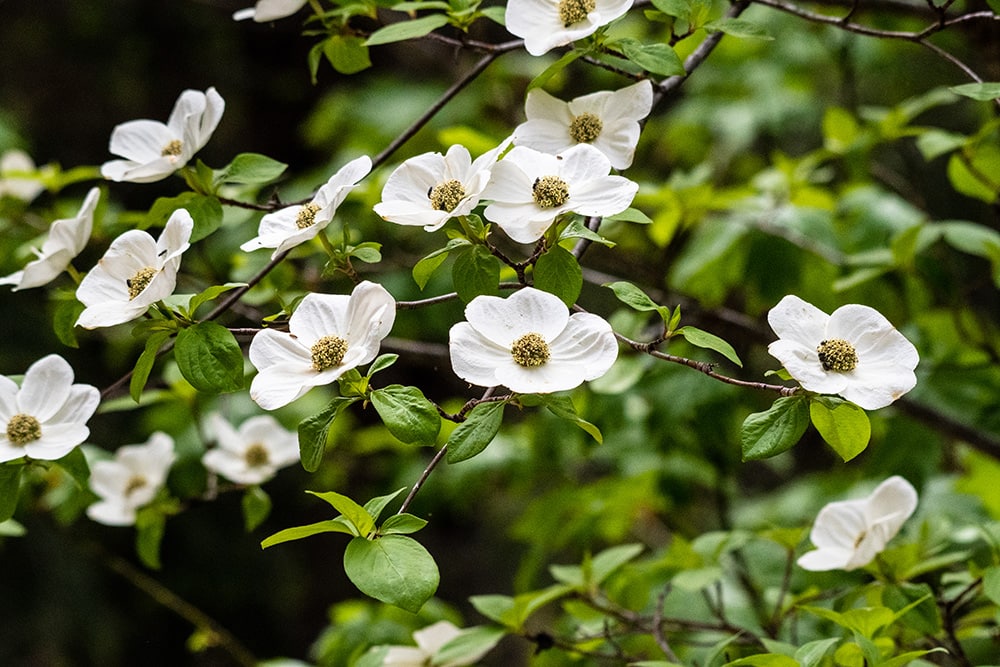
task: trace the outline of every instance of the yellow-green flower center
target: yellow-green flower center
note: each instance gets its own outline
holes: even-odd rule
[[[569,189],[567,183],[557,176],[543,176],[535,180],[532,189],[532,196],[537,205],[542,208],[553,208],[561,206],[566,203],[569,197]]]
[[[148,480],[140,474],[136,474],[129,479],[124,490],[124,496],[127,497],[133,493],[147,486],[148,484]]]
[[[128,289],[129,300],[133,300],[148,286],[152,279],[156,276],[157,272],[155,268],[147,266],[141,269],[131,278],[126,280],[126,285]]]
[[[548,345],[542,336],[537,333],[532,332],[524,335],[517,339],[511,346],[511,354],[516,363],[524,367],[537,367],[546,363],[550,357],[550,350]]]
[[[244,460],[249,468],[253,468],[267,465],[269,461],[269,455],[268,450],[263,444],[258,442],[250,445],[246,450],[244,454]]]
[[[174,157],[178,157],[182,155],[183,144],[180,140],[174,139],[169,142],[161,151],[161,156],[168,157],[166,156]]]
[[[320,210],[320,206],[315,203],[311,202],[303,206],[302,206],[296,218],[296,226],[300,229],[304,229],[315,224],[315,216]]]
[[[848,341],[841,339],[831,339],[822,341],[817,348],[818,357],[825,371],[847,372],[856,369],[858,358],[856,350]]]
[[[451,179],[438,184],[429,190],[428,195],[432,208],[442,211],[450,212],[454,210],[465,196],[465,191],[461,182],[456,179]]]
[[[574,117],[569,126],[569,133],[571,138],[578,143],[591,143],[597,139],[603,129],[603,124],[600,118],[596,115],[590,112],[586,112]]]
[[[324,336],[317,341],[311,348],[312,368],[318,372],[328,370],[336,366],[340,365],[348,348],[347,342],[343,339],[337,336]]]
[[[12,416],[8,423],[6,431],[6,436],[9,441],[15,445],[24,445],[34,441],[40,439],[42,434],[40,422],[34,417],[27,414],[20,413]]]
[[[560,0],[558,7],[560,19],[566,29],[573,24],[585,20],[590,12],[594,11],[596,7],[596,0]]]

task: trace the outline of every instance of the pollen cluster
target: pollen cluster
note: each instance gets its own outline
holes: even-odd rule
[[[561,206],[567,202],[569,198],[569,189],[567,183],[562,179],[557,176],[543,176],[536,179],[532,188],[532,195],[535,202],[540,208],[553,208]]]
[[[311,348],[311,357],[313,369],[319,372],[325,371],[340,365],[348,348],[347,342],[343,339],[337,336],[324,336],[317,341]]]
[[[428,196],[433,209],[443,211],[450,212],[454,210],[465,196],[466,193],[462,184],[458,179],[450,179],[435,186],[429,191]]]
[[[178,157],[182,155],[183,144],[180,140],[174,139],[164,146],[161,152],[161,156],[166,157]]]
[[[600,118],[596,115],[590,112],[586,112],[574,117],[569,126],[569,133],[571,138],[578,143],[591,143],[597,139],[603,129],[603,124]]]
[[[305,229],[315,224],[315,215],[320,211],[320,206],[314,202],[310,202],[301,208],[296,218],[296,225],[298,229]]]
[[[573,24],[585,20],[590,12],[594,11],[596,7],[596,0],[560,0],[558,7],[560,19],[566,29]]]
[[[27,414],[20,413],[12,416],[8,423],[6,431],[6,436],[9,441],[15,445],[24,445],[41,438],[41,425],[35,417]]]
[[[149,485],[148,479],[140,474],[136,474],[131,477],[126,484],[123,496],[128,497],[133,493]]]
[[[542,336],[537,333],[532,332],[524,335],[517,339],[511,346],[511,354],[515,362],[521,366],[529,368],[541,366],[549,360],[550,356],[550,350],[548,345]]]
[[[150,265],[141,269],[131,278],[126,280],[126,284],[128,291],[130,301],[135,299],[139,294],[143,292],[157,274],[157,270]]]
[[[856,350],[848,341],[841,339],[822,340],[817,349],[817,353],[824,370],[828,371],[847,372],[856,369],[858,358]]]
[[[253,468],[267,465],[269,461],[269,455],[267,447],[261,443],[257,442],[250,445],[244,452],[244,460],[249,468]]]

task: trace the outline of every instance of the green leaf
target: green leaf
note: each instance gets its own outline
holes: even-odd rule
[[[556,75],[577,59],[585,55],[585,51],[573,49],[567,52],[556,61],[550,65],[533,79],[527,87],[526,92],[543,87]]]
[[[6,521],[12,517],[16,509],[19,495],[21,474],[24,468],[23,463],[6,463],[0,465],[0,522]]]
[[[603,437],[597,426],[579,417],[572,401],[568,396],[544,395],[539,395],[540,402],[551,412],[561,418],[571,422],[586,432],[599,443],[603,443]]]
[[[374,242],[365,242],[355,246],[348,246],[348,252],[349,256],[366,263],[372,264],[380,262],[382,257],[380,250],[381,244]]]
[[[583,238],[593,242],[599,243],[610,248],[614,247],[616,244],[591,230],[578,218],[573,218],[559,234],[559,241],[576,238]]]
[[[193,317],[199,307],[205,303],[214,300],[224,293],[235,289],[248,286],[248,283],[224,283],[226,284],[212,286],[193,296],[187,306],[189,314]]]
[[[160,555],[160,547],[165,530],[166,516],[163,512],[154,507],[148,507],[138,510],[136,517],[136,529],[135,548],[140,561],[148,568],[156,570],[161,568]]]
[[[988,101],[994,99],[1000,98],[1000,82],[984,82],[980,83],[972,83],[949,87],[949,90],[959,95],[981,101]]]
[[[340,512],[355,528],[358,536],[365,537],[372,531],[375,525],[375,519],[366,509],[349,497],[335,492],[323,492],[305,491],[323,500]]]
[[[691,8],[689,0],[653,0],[652,4],[660,11],[667,15],[685,20],[689,19]]]
[[[56,462],[66,473],[70,475],[78,487],[82,489],[87,489],[89,484],[90,476],[90,468],[82,449],[77,447],[56,461]]]
[[[191,215],[194,225],[190,240],[193,243],[206,237],[216,230],[221,225],[223,214],[221,203],[218,198],[212,195],[205,195],[192,192],[186,192],[173,198],[160,197],[154,203],[140,228],[144,229],[153,226],[163,226],[175,211],[184,208]]]
[[[436,407],[424,397],[423,393],[416,387],[397,384],[373,391],[370,396],[371,403],[392,435],[405,443],[416,443],[431,444],[435,441],[441,425],[441,419]]]
[[[1000,605],[1000,566],[993,566],[985,570],[983,574],[983,591],[985,596],[995,604]]]
[[[809,414],[808,401],[802,396],[779,397],[767,411],[750,414],[744,421],[741,430],[742,457],[744,461],[755,460],[772,457],[789,449],[797,443],[809,425]]]
[[[967,143],[968,139],[965,135],[934,129],[929,129],[918,136],[915,143],[926,161],[958,149]]]
[[[675,333],[683,336],[687,341],[693,345],[718,352],[740,367],[743,365],[737,354],[730,344],[721,338],[713,334],[691,326],[685,326],[676,330]]]
[[[850,460],[866,449],[869,442],[871,433],[870,422],[864,410],[854,404],[837,398],[824,396],[810,401],[809,410],[812,423],[823,438],[841,457],[845,462]]]
[[[750,656],[733,661],[725,663],[725,667],[751,666],[756,667],[800,667],[800,663],[791,657],[779,654],[769,653]]]
[[[492,255],[486,247],[481,245],[476,245],[463,250],[457,254],[452,270],[452,276],[455,289],[462,301],[467,303],[477,296],[482,295],[497,295],[499,291],[500,263],[498,259]]]
[[[444,263],[447,258],[450,248],[443,248],[432,253],[419,260],[414,266],[412,270],[412,276],[415,282],[422,291],[426,284],[435,271]]]
[[[483,656],[493,649],[496,645],[507,633],[505,629],[496,627],[484,626],[476,626],[463,629],[461,633],[446,643],[436,651],[431,660],[431,667],[438,667],[448,665],[469,665],[477,663]]]
[[[491,6],[480,9],[479,14],[480,15],[491,20],[496,23],[502,26],[506,25],[505,20],[506,8],[503,6]]]
[[[290,541],[297,540],[323,533],[334,532],[347,534],[356,537],[352,529],[346,521],[334,519],[326,520],[307,525],[294,527],[282,530],[270,536],[261,542],[261,548],[265,549],[275,545]]]
[[[744,19],[724,17],[708,22],[703,26],[706,31],[710,33],[715,32],[721,32],[734,37],[765,40],[772,40],[774,39],[762,25]]]
[[[171,335],[170,331],[161,330],[151,333],[147,339],[143,351],[137,361],[130,380],[130,395],[136,403],[140,402],[141,395],[150,374],[157,358],[157,353],[164,343]]]
[[[272,504],[269,495],[258,485],[254,485],[246,489],[242,498],[241,504],[244,521],[245,531],[249,533],[258,527],[267,517],[270,513]]]
[[[364,504],[364,508],[373,519],[377,521],[385,507],[403,491],[407,487],[401,487],[394,492],[373,498]]]
[[[636,558],[645,548],[642,544],[634,543],[611,547],[600,552],[593,557],[591,564],[591,577],[593,585],[600,585],[605,579],[627,563]]]
[[[393,365],[398,359],[400,355],[389,353],[381,355],[375,359],[370,366],[366,375],[369,379],[376,373]]]
[[[840,638],[834,637],[816,640],[807,643],[798,648],[793,657],[800,663],[801,667],[817,667],[833,646],[840,642]]]
[[[434,30],[447,24],[449,20],[445,14],[431,14],[416,19],[398,22],[383,27],[373,33],[365,42],[365,46],[373,46],[423,37]]]
[[[216,183],[253,184],[261,184],[268,183],[279,177],[287,169],[287,164],[278,161],[261,154],[251,153],[243,153],[237,155],[227,166],[214,172],[214,179]]]
[[[556,245],[540,256],[535,264],[533,276],[535,287],[558,296],[568,307],[572,306],[578,297],[582,288],[583,281],[582,270],[577,259],[571,252],[560,246]]]
[[[630,207],[618,213],[609,216],[605,216],[604,220],[609,221],[620,221],[646,225],[654,222],[643,211]]]
[[[456,463],[472,458],[484,450],[496,435],[501,427],[505,402],[498,402],[479,403],[466,415],[466,419],[457,426],[449,436],[446,444],[448,448],[447,459],[448,463]]]
[[[634,39],[627,38],[618,40],[617,44],[628,59],[646,71],[650,73],[662,76],[685,76],[686,72],[681,60],[675,51],[669,45],[660,43],[644,44]]]
[[[383,535],[396,534],[411,534],[420,530],[427,525],[427,521],[414,515],[406,513],[391,515],[382,525],[379,529],[379,533]]]
[[[469,601],[478,612],[489,619],[502,624],[506,626],[514,608],[514,598],[505,595],[493,594],[487,595],[477,595],[469,597]]]
[[[636,310],[641,311],[657,311],[666,322],[670,317],[670,310],[657,304],[639,288],[625,280],[616,282],[603,284],[602,286],[612,289],[619,301]]]
[[[915,660],[927,654],[941,652],[948,653],[948,650],[942,647],[938,647],[928,650],[917,650],[905,652],[885,661],[877,663],[880,667],[904,667],[911,664]]]
[[[85,306],[74,298],[70,299],[60,299],[56,300],[53,312],[53,330],[56,336],[62,344],[72,348],[78,348],[75,324]]]
[[[388,535],[375,540],[356,537],[347,546],[344,556],[344,568],[348,577],[361,592],[373,598],[414,613],[418,612],[425,602],[433,596],[439,583],[439,572],[433,557],[418,542],[404,535]]]
[[[243,368],[244,364],[242,350],[232,334],[224,327],[212,321],[205,321],[183,329],[178,333],[174,353],[181,373],[188,382],[199,391],[213,394],[237,391],[243,388],[244,382]]]
[[[357,401],[359,397],[334,397],[320,413],[302,420],[297,427],[301,462],[304,469],[308,472],[314,472],[318,469],[326,448],[329,431],[337,417],[345,408]]]
[[[331,66],[339,73],[350,75],[364,70],[372,66],[368,46],[360,36],[336,34],[323,42],[323,52]]]

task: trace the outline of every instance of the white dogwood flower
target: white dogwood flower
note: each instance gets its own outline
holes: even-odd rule
[[[611,163],[605,155],[589,144],[578,144],[558,155],[551,155],[523,146],[516,146],[493,167],[491,179],[481,197],[493,201],[484,211],[484,217],[498,224],[515,242],[528,243],[536,242],[562,213],[572,212],[587,216],[613,215],[627,209],[639,188],[636,183],[622,176],[610,175]]]
[[[135,524],[137,510],[150,503],[164,486],[170,469],[176,457],[173,438],[162,432],[154,432],[145,443],[120,447],[116,452],[113,459],[97,461],[91,464],[90,488],[101,499],[87,507],[87,516],[95,521],[110,526],[126,526]]]
[[[288,333],[266,328],[255,335],[249,349],[249,358],[258,371],[251,384],[250,396],[259,406],[267,410],[277,409],[299,398],[313,387],[332,383],[348,370],[372,361],[378,353],[381,341],[391,330],[395,317],[395,299],[380,285],[365,280],[356,286],[350,296],[312,293],[305,296],[289,320]]]
[[[256,22],[268,22],[293,15],[306,5],[307,0],[258,0],[254,7],[239,10],[233,14],[233,20],[240,20],[251,19]]]
[[[916,383],[914,370],[919,360],[917,349],[882,315],[868,306],[853,304],[841,306],[829,315],[794,295],[787,295],[768,313],[768,322],[779,338],[768,346],[768,352],[782,363],[789,374],[807,390],[827,394],[837,394],[865,409],[872,410],[887,406],[914,387]]]
[[[27,456],[33,459],[56,460],[66,455],[90,436],[86,423],[96,410],[100,401],[99,389],[90,385],[73,383],[74,375],[72,367],[60,356],[51,354],[31,364],[25,373],[20,388],[12,379],[0,375],[0,463]]]
[[[36,250],[37,259],[31,261],[21,270],[0,279],[0,285],[11,284],[14,291],[42,286],[48,284],[69,266],[71,262],[85,247],[90,238],[92,231],[94,214],[100,195],[98,188],[92,188],[88,193],[77,215],[73,218],[57,220],[50,226],[49,233],[40,250]]]
[[[505,23],[508,31],[524,40],[525,49],[533,56],[539,56],[554,48],[565,45],[592,34],[599,28],[624,15],[632,6],[634,0],[509,0],[505,14]]]
[[[76,292],[77,299],[86,306],[75,324],[88,329],[111,326],[132,320],[146,312],[151,305],[171,295],[174,289],[182,253],[190,246],[189,241],[193,228],[193,221],[187,210],[179,209],[170,216],[158,240],[143,230],[130,230],[117,237],[95,267],[84,277]]]
[[[35,172],[36,166],[31,157],[23,151],[18,149],[11,149],[0,155],[0,198],[7,196],[27,202],[31,201],[46,188],[40,180],[33,178],[27,178],[19,174],[27,174]]]
[[[492,168],[499,154],[509,145],[505,142],[473,161],[467,148],[460,145],[452,145],[444,156],[436,152],[425,153],[404,161],[389,177],[383,189],[381,202],[375,205],[374,211],[387,221],[402,225],[423,226],[426,231],[436,231],[452,217],[468,215],[479,203],[481,194],[489,181]]]
[[[162,180],[184,166],[208,141],[220,121],[225,105],[221,95],[212,87],[203,92],[187,89],[179,97],[166,124],[148,119],[133,120],[116,126],[111,135],[109,151],[125,159],[108,161],[102,165],[101,172],[104,177],[113,181],[152,182]]]
[[[372,166],[371,159],[367,156],[361,156],[346,164],[331,177],[318,191],[309,203],[302,205],[293,205],[263,216],[259,223],[258,236],[241,245],[241,249],[248,252],[263,248],[274,248],[272,259],[281,253],[313,238],[331,222],[337,209],[351,191],[370,171]]]
[[[414,632],[413,636],[416,646],[391,646],[385,655],[382,663],[383,667],[425,667],[433,663],[436,667],[462,667],[474,664],[493,647],[488,646],[483,650],[466,655],[461,658],[444,662],[434,662],[434,657],[445,645],[462,634],[462,630],[446,620],[442,620]]]
[[[901,477],[893,476],[882,482],[870,495],[863,499],[832,502],[823,507],[817,516],[810,534],[811,541],[818,548],[802,555],[797,561],[800,567],[814,571],[823,571],[836,569],[851,570],[867,565],[882,551],[916,509],[918,498],[916,491],[910,483]]]
[[[515,145],[526,146],[545,153],[557,154],[579,143],[590,144],[602,152],[616,169],[625,169],[631,166],[640,133],[639,122],[649,114],[652,107],[652,85],[647,79],[616,91],[601,91],[578,97],[568,102],[555,98],[538,87],[529,91],[526,99],[525,110],[527,120],[514,130],[513,137]]]
[[[587,313],[570,314],[560,299],[552,294],[532,288],[524,288],[506,298],[484,295],[474,298],[465,309],[466,321],[451,326],[449,343],[452,366],[456,375],[474,385],[487,386],[503,385],[518,393],[548,393],[575,388],[583,382],[598,378],[608,371],[617,358],[618,346],[611,326],[599,316]]]
[[[300,458],[297,434],[284,428],[271,415],[262,415],[249,418],[236,429],[220,415],[214,412],[208,419],[209,430],[215,436],[218,446],[207,451],[202,458],[203,465],[209,470],[239,484],[254,485],[261,484],[273,478],[279,469],[297,462]]]

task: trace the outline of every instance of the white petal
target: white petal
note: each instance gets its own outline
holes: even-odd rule
[[[337,336],[346,340],[349,326],[349,315],[350,297],[347,295],[310,293],[303,298],[289,320],[289,329],[291,334],[299,339],[299,344],[309,348],[323,336]]]
[[[212,413],[207,420],[207,426],[209,435],[214,438],[219,448],[229,453],[237,455],[242,455],[246,448],[246,441],[228,421],[217,413]]]
[[[413,633],[413,638],[420,649],[427,655],[432,656],[446,644],[453,639],[461,634],[460,629],[448,621],[442,620]]]
[[[70,389],[69,395],[64,403],[55,414],[48,419],[51,424],[68,423],[86,423],[95,412],[100,402],[100,391],[95,387],[83,384],[74,384]]]
[[[846,373],[825,371],[818,357],[814,347],[807,347],[797,341],[789,339],[782,339],[771,343],[768,347],[768,352],[781,362],[790,375],[806,389],[820,393],[837,394],[844,390],[851,382]]]
[[[250,396],[260,407],[266,410],[274,410],[284,406],[298,399],[311,389],[317,373],[312,368],[272,366],[259,371],[251,383]]]
[[[364,155],[347,163],[331,177],[325,185],[320,188],[314,200],[323,209],[317,215],[317,225],[321,217],[326,223],[332,218],[335,210],[359,181],[369,173],[372,165],[371,160],[368,156]]]
[[[817,517],[810,533],[810,539],[816,546],[824,548],[831,547],[853,549],[856,542],[868,529],[865,514],[866,500],[848,500],[831,502],[822,508]]]
[[[555,339],[565,328],[569,319],[568,310],[559,298],[549,293],[532,288],[524,288],[506,298],[485,295],[474,298],[465,309],[466,320],[482,335],[497,345],[509,350],[513,342],[525,334],[536,333],[548,342]]]
[[[257,22],[267,22],[293,15],[297,12],[306,4],[307,0],[258,0],[253,18]]]
[[[173,260],[177,260],[181,254],[189,248],[189,242],[194,226],[193,220],[189,212],[185,209],[178,209],[169,218],[156,244],[156,253],[159,263],[155,266],[163,266]]]
[[[514,140],[517,145],[524,146],[543,152],[551,154],[557,154],[573,146],[576,142],[570,137],[568,126],[548,119],[529,120],[514,129]]]
[[[173,141],[182,139],[181,135],[173,132],[165,124],[155,121],[142,119],[131,121],[118,125],[113,129],[109,145],[110,152],[127,160],[141,164],[149,163],[160,159],[164,148]]]
[[[39,439],[26,444],[23,449],[27,455],[33,458],[41,460],[56,460],[66,455],[77,446],[85,441],[89,435],[89,429],[84,425],[76,423],[66,423],[62,424],[42,424],[42,435]]]
[[[17,395],[19,391],[18,385],[8,377],[0,375],[0,420],[7,421],[15,414],[19,412],[17,401]]]
[[[899,531],[904,523],[914,512],[918,503],[918,495],[913,486],[906,480],[899,476],[892,476],[881,483],[867,499],[865,510],[866,518],[869,524],[881,523],[887,531],[890,539]]]
[[[40,422],[44,423],[59,411],[69,397],[74,375],[72,368],[61,356],[51,354],[35,362],[27,369],[18,396],[18,403],[20,410],[34,417]]]
[[[638,190],[638,184],[626,178],[619,176],[605,176],[601,178],[571,185],[568,205],[574,212],[587,216],[604,216],[619,213],[630,206]]]
[[[829,316],[814,306],[794,295],[786,295],[769,312],[767,318],[770,326],[780,339],[792,340],[810,348],[815,349],[826,336],[826,326],[829,320]]]
[[[370,345],[372,340],[381,341],[390,331],[395,321],[395,300],[389,292],[380,285],[369,281],[362,281],[353,290],[347,306],[347,325],[345,337],[349,344],[359,344]]]
[[[256,334],[250,344],[248,355],[252,364],[260,371],[264,370],[273,366],[293,367],[298,366],[311,368],[311,356],[310,349],[292,335],[270,329],[264,329]]]
[[[589,144],[577,144],[560,154],[560,175],[571,185],[569,194],[574,195],[572,184],[606,177],[609,173],[611,168],[610,162],[604,154]],[[629,180],[622,177],[615,177],[624,180]]]
[[[854,549],[830,548],[824,548],[811,551],[804,554],[797,561],[798,565],[804,569],[812,571],[827,571],[837,569],[848,569],[848,565],[851,559],[854,555]]]
[[[124,526],[133,525],[136,520],[136,515],[135,508],[125,504],[121,499],[116,498],[112,499],[99,501],[89,506],[86,511],[89,518],[96,522],[111,526]]]
[[[477,331],[467,322],[459,322],[452,326],[449,333],[449,351],[452,368],[455,375],[474,385],[488,387],[498,384],[497,369],[502,366],[514,363],[509,349],[492,342]]]
[[[549,94],[539,87],[528,91],[525,103],[525,114],[528,120],[545,120],[552,121],[561,125],[568,126],[573,119],[575,114],[571,112],[567,103]]]
[[[571,316],[566,327],[554,340],[550,341],[550,364],[574,364],[581,367],[584,380],[590,381],[604,375],[614,363],[618,354],[618,345],[610,324],[598,316],[587,313],[576,313]]]

